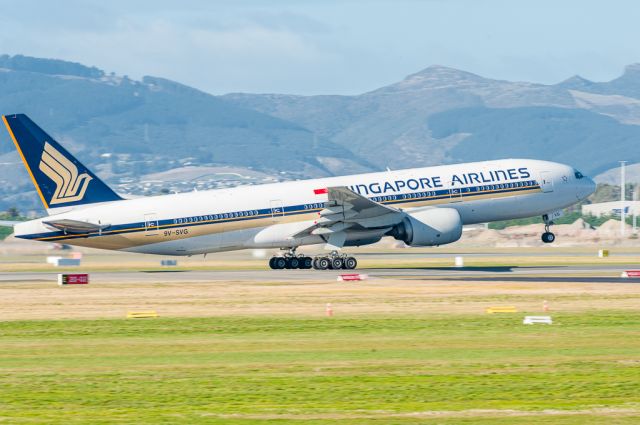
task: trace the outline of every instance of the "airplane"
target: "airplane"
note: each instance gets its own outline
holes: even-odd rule
[[[460,239],[464,225],[542,215],[544,222],[543,242],[551,244],[556,238],[549,228],[561,210],[586,198],[596,190],[594,181],[569,165],[533,159],[507,159],[333,177],[127,199],[115,192],[24,114],[3,115],[3,120],[49,216],[24,222],[12,222],[16,238],[138,253],[183,256],[235,250],[280,248],[282,253],[268,260],[271,269],[356,269],[358,260],[343,252],[342,248],[372,244],[384,237],[392,237],[410,246],[437,246],[452,243]],[[312,257],[297,253],[298,247],[322,243],[328,253]]]

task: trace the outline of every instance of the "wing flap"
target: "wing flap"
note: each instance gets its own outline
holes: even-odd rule
[[[331,204],[346,206],[346,209],[357,211],[360,218],[366,218],[380,215],[392,212],[400,212],[398,209],[381,204],[354,192],[346,187],[332,187],[328,189],[328,199]]]
[[[365,229],[379,229],[384,232],[402,220],[403,216],[400,210],[371,200],[354,192],[346,187],[329,187],[327,191],[328,201],[325,208],[319,214],[319,218],[310,226],[302,230],[292,237],[297,238],[309,235],[320,235],[327,239],[329,245],[333,248],[343,244],[348,230]]]

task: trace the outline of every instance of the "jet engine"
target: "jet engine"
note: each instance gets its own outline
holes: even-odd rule
[[[396,239],[404,241],[407,245],[414,246],[431,246],[447,244],[457,241],[462,236],[462,223],[460,215],[456,209],[450,208],[434,208],[412,213],[406,213],[406,217],[386,235],[392,236]]]

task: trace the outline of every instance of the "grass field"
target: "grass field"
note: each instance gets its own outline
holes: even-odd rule
[[[640,311],[608,311],[554,314],[554,325],[522,326],[522,314],[499,315],[423,314],[383,316],[338,316],[330,318],[268,317],[165,318],[138,320],[0,321],[0,422],[15,424],[65,423],[219,423],[242,424],[264,423],[485,424],[521,423],[526,424],[640,424]]]
[[[452,249],[361,251],[360,265],[372,268],[370,280],[354,283],[337,282],[332,274],[315,274],[293,280],[248,278],[239,272],[220,279],[223,270],[265,269],[265,261],[245,252],[179,259],[180,267],[171,270],[211,270],[211,279],[201,273],[172,273],[96,274],[89,286],[58,288],[51,273],[11,281],[11,271],[60,271],[43,262],[54,251],[6,251],[0,260],[0,272],[8,274],[0,288],[0,424],[278,424],[293,423],[316,424],[640,424],[640,284],[618,281],[619,269],[584,270],[590,276],[606,276],[612,279],[586,282],[566,276],[561,283],[541,278],[518,280],[523,275],[495,272],[496,281],[479,281],[463,275],[447,279],[427,276],[429,267],[451,267],[455,255],[463,254],[469,272],[476,268],[557,265],[615,265],[639,263],[640,251],[635,248],[613,249],[611,258],[598,259],[593,248],[519,249],[517,256],[509,249]],[[81,270],[159,270],[158,257],[87,252]],[[550,306],[554,325],[522,326],[524,314],[540,314],[544,299]],[[380,267],[426,269],[424,274],[375,276]],[[127,311],[157,309],[160,319],[124,320]],[[493,316],[482,313],[490,305],[516,305],[520,313]],[[331,301],[336,316],[324,318],[324,306]]]

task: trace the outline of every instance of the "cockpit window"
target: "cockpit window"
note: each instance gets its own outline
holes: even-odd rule
[[[574,170],[574,174],[576,179],[580,179],[584,178],[584,176],[580,171],[576,170]]]

